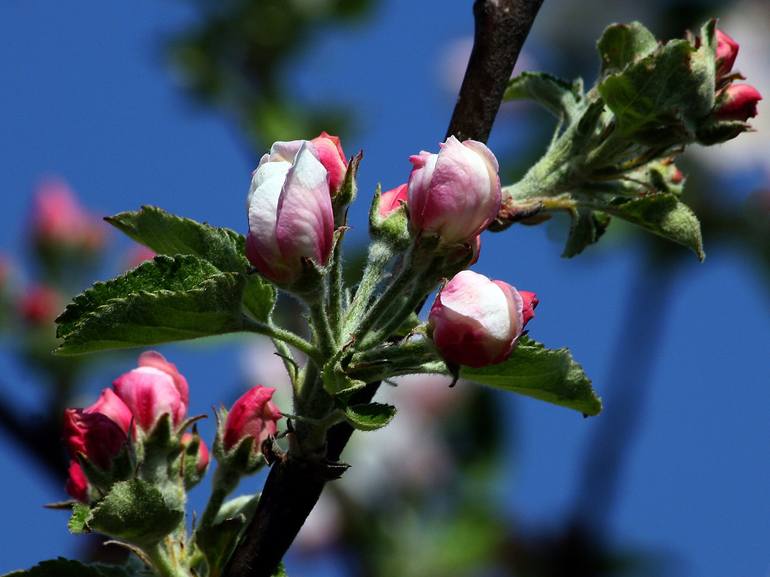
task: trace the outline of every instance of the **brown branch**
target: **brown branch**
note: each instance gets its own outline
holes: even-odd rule
[[[504,92],[522,47],[532,26],[543,0],[477,0],[474,4],[475,28],[474,44],[464,79],[446,136],[455,135],[459,140],[472,139],[486,142],[503,98]]]
[[[329,431],[327,439],[327,463],[317,463],[302,461],[291,456],[272,465],[254,516],[246,531],[245,536],[234,552],[223,574],[224,577],[271,577],[319,498],[326,482],[335,476],[334,466],[329,464],[338,460],[353,431],[348,424],[338,424]],[[454,135],[462,140],[470,138],[486,142],[502,100],[503,94],[522,46],[543,0],[476,0],[474,5],[475,29],[474,45],[447,135]],[[377,381],[369,384],[354,402],[370,402],[379,385]]]

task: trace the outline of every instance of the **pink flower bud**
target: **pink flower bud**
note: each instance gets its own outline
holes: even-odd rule
[[[49,287],[40,285],[32,287],[26,291],[21,300],[20,307],[20,315],[27,322],[32,325],[51,325],[63,308],[62,299],[57,291]]]
[[[177,384],[170,373],[155,367],[145,365],[130,371],[120,376],[112,383],[117,394],[130,410],[133,415],[136,425],[146,433],[150,432],[163,414],[170,414],[173,425],[179,425],[185,417],[187,408]]]
[[[439,154],[432,154],[424,151],[410,158],[413,166],[408,185],[408,202],[412,226],[417,231],[438,235],[445,244],[464,243],[481,233],[497,215],[501,201],[501,191],[497,160],[491,151],[482,143],[471,140],[460,142],[453,135],[442,144]]]
[[[105,231],[100,221],[86,212],[77,202],[73,193],[66,183],[58,180],[43,181],[36,193],[31,226],[35,242],[47,244],[54,246],[74,246],[90,250],[98,250],[103,244]]]
[[[392,213],[398,209],[402,204],[406,204],[408,199],[408,186],[405,182],[404,184],[385,192],[380,195],[379,214],[382,219],[386,218]]]
[[[185,377],[180,373],[175,365],[166,360],[163,355],[155,351],[145,351],[138,357],[138,367],[153,367],[166,373],[171,376],[178,391],[181,399],[185,406],[189,406],[189,386]]]
[[[96,403],[85,409],[66,409],[64,416],[64,429],[65,441],[72,457],[80,454],[99,467],[108,470],[112,460],[121,450],[126,443],[132,415],[128,407],[110,389],[105,389]]]
[[[721,120],[734,120],[745,121],[757,115],[757,103],[762,100],[762,96],[756,88],[747,84],[731,84],[718,95],[717,105],[714,113],[717,118]]]
[[[210,454],[207,446],[203,440],[198,436],[199,447],[198,445],[198,454],[196,466],[198,473],[203,474],[207,468],[210,462]],[[194,438],[193,433],[187,432],[182,435],[180,441],[183,448],[188,447]]]
[[[334,224],[327,170],[319,160],[315,146],[308,141],[275,142],[269,154],[264,155],[253,177],[247,201],[248,208],[249,230],[246,243],[246,254],[251,263],[268,279],[281,283],[290,283],[297,279],[302,269],[302,258],[308,258],[320,265],[325,265],[330,255],[333,239]]]
[[[465,269],[456,275],[440,292],[429,313],[429,324],[432,330],[432,338],[439,351],[448,362],[475,367],[480,367],[501,362],[508,358],[527,321],[532,318],[537,299],[533,293],[520,293],[513,287],[502,281],[493,281],[484,276]]]
[[[249,437],[255,439],[254,448],[259,451],[261,444],[267,437],[276,433],[277,429],[276,422],[282,418],[280,411],[271,401],[275,389],[258,385],[249,390],[234,403],[227,416],[224,429],[223,445],[225,450],[229,450],[239,443],[242,439]]]
[[[529,321],[535,316],[534,309],[539,305],[539,301],[535,293],[528,291],[519,291],[519,295],[521,296],[523,303],[522,315],[523,319],[523,326],[526,326]]]
[[[72,498],[82,502],[88,502],[88,492],[89,486],[87,478],[80,465],[76,460],[71,460],[68,469],[68,479],[66,485],[66,491]]]
[[[716,35],[717,42],[716,57],[716,62],[717,68],[716,73],[718,79],[729,74],[732,69],[739,50],[739,44],[728,35],[717,28]]]
[[[332,193],[338,191],[344,180],[347,170],[348,162],[341,145],[339,136],[333,136],[323,131],[320,135],[310,141],[315,147],[317,157],[328,173],[328,177],[329,187]]]

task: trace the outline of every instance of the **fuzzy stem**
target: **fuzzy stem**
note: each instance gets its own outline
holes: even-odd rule
[[[154,569],[159,577],[190,577],[190,573],[180,567],[176,567],[169,558],[168,553],[161,543],[157,544],[144,550]]]
[[[291,331],[276,326],[271,323],[264,323],[256,321],[244,315],[243,320],[243,328],[248,331],[268,336],[275,340],[281,341],[294,347],[305,354],[309,357],[315,359],[320,359],[320,354],[318,349],[305,339]]]
[[[239,480],[239,475],[234,473],[219,465],[216,470],[212,484],[212,491],[198,526],[198,531],[205,530],[213,526],[217,516],[226,498],[235,488]]]
[[[381,240],[374,239],[369,247],[367,264],[351,304],[345,316],[345,336],[343,340],[347,339],[359,321],[370,302],[375,289],[382,279],[384,273],[393,255],[393,251],[389,244]]]

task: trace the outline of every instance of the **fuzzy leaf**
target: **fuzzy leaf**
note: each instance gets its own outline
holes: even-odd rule
[[[519,342],[510,358],[502,363],[481,368],[461,367],[460,376],[466,380],[517,393],[576,410],[587,416],[597,415],[602,409],[601,401],[592,388],[590,379],[586,376],[581,366],[575,362],[567,349],[551,350],[525,336],[520,338]]]
[[[611,74],[601,81],[598,88],[605,103],[615,115],[621,135],[649,145],[664,148],[673,144],[693,139],[699,121],[710,112],[714,104],[714,84],[713,53],[706,46],[697,51],[688,40],[680,39],[670,41],[642,59],[630,65],[621,72]]]
[[[209,263],[193,256],[178,256],[174,258],[159,256],[122,276],[106,283],[98,283],[74,299],[57,321],[59,325],[57,335],[64,339],[57,352],[61,354],[78,354],[100,350],[132,347],[211,336],[240,330],[242,325],[241,303],[245,280],[244,274],[221,273]]]
[[[602,64],[602,73],[607,74],[621,71],[627,66],[647,56],[657,48],[658,42],[654,35],[639,22],[632,22],[628,24],[614,24],[607,27],[598,42],[597,46]]]
[[[115,483],[109,493],[92,509],[88,524],[93,530],[129,543],[143,546],[155,544],[176,529],[184,517],[184,510],[168,503],[158,488],[147,482],[139,479]]]
[[[90,513],[90,508],[85,503],[75,503],[72,509],[72,513],[68,523],[68,528],[71,534],[76,534],[87,533],[89,530],[87,523]]]
[[[630,200],[620,199],[603,207],[606,212],[637,225],[653,233],[691,249],[701,261],[705,259],[699,220],[689,207],[680,201],[674,193],[655,194]]]
[[[140,574],[125,567],[102,564],[96,564],[86,565],[78,561],[60,558],[53,560],[44,561],[29,570],[15,571],[7,574],[3,577],[138,577]]]
[[[355,429],[365,431],[371,431],[376,430],[385,426],[395,417],[396,412],[396,408],[391,405],[379,403],[369,403],[347,406],[344,411],[346,419]]]
[[[597,242],[606,230],[610,222],[610,218],[605,214],[599,211],[595,211],[588,209],[580,208],[573,214],[568,239],[561,257],[570,258],[579,254],[588,246]]]
[[[569,124],[578,117],[584,107],[583,82],[579,79],[571,83],[548,74],[536,72],[525,72],[510,80],[504,94],[504,100],[516,100],[527,99],[535,101],[547,109],[558,118],[563,119]]]
[[[271,315],[275,305],[276,299],[276,291],[274,286],[255,273],[247,276],[243,297],[243,304],[247,311],[257,320],[263,322],[267,322]]]
[[[171,214],[157,207],[144,206],[138,211],[124,212],[104,219],[136,241],[147,246],[159,254],[173,256],[177,254],[194,255],[206,260],[223,272],[245,272],[250,266],[244,254],[245,240],[243,236],[227,228],[219,228]]]

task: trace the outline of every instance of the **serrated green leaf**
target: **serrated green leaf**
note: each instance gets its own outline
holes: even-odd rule
[[[462,367],[460,373],[461,378],[481,384],[517,393],[579,411],[588,416],[598,415],[602,408],[601,401],[592,388],[590,379],[586,376],[581,366],[574,361],[568,349],[551,350],[525,336],[521,337],[511,357],[503,363],[480,368]]]
[[[630,65],[621,72],[609,75],[600,82],[598,89],[605,103],[615,115],[620,134],[645,144],[662,148],[694,138],[698,122],[710,112],[714,104],[714,73],[712,56],[707,49],[696,50],[687,40],[679,39],[670,41],[642,59]]]
[[[62,558],[45,561],[28,570],[16,571],[6,574],[2,577],[133,577],[137,574],[133,571],[125,567],[100,564],[95,564],[87,565],[75,560],[69,560]]]
[[[60,325],[56,334],[64,340],[56,353],[63,354],[80,354],[99,350],[125,348],[198,338],[238,331],[242,328],[242,299],[245,281],[245,275],[230,273],[221,273],[207,262],[193,256],[159,257],[108,283],[99,283],[74,299],[57,321]]]
[[[94,530],[128,543],[143,546],[152,545],[158,542],[177,528],[184,518],[184,509],[169,504],[157,487],[141,479],[134,479],[129,481],[122,481],[114,484],[110,491],[91,511],[89,526]]]
[[[171,214],[157,207],[145,206],[138,211],[124,212],[104,219],[136,241],[150,248],[159,254],[173,256],[177,254],[194,255],[206,260],[223,272],[245,272],[250,266],[244,254],[245,240],[243,236],[229,229],[215,227],[186,218]]]
[[[376,430],[385,426],[395,417],[396,412],[396,408],[391,405],[379,403],[370,403],[347,406],[344,410],[346,421],[357,430],[368,431]]]
[[[257,320],[263,322],[267,322],[271,315],[275,305],[276,299],[276,291],[274,286],[256,274],[250,274],[247,278],[243,296],[243,303],[246,310]]]
[[[89,533],[87,522],[90,515],[90,510],[89,506],[83,503],[74,503],[71,516],[68,522],[68,530],[73,534]]]
[[[527,99],[532,100],[540,104],[552,113],[558,118],[563,119],[569,124],[580,115],[585,105],[583,90],[583,83],[581,79],[576,80],[571,83],[546,73],[534,72],[524,72],[510,80],[504,94],[504,100],[516,100]]]
[[[675,194],[667,193],[665,194],[654,194],[630,200],[620,199],[603,207],[606,212],[639,226],[653,233],[691,249],[701,261],[705,258],[703,247],[700,223],[697,217],[690,208],[679,200]]]
[[[601,212],[583,208],[579,208],[572,216],[572,220],[568,239],[561,257],[570,258],[581,253],[586,247],[597,242],[606,230],[610,222],[610,218],[605,214]]]
[[[657,48],[658,42],[654,35],[644,26],[638,22],[632,22],[627,24],[614,24],[607,27],[598,42],[597,47],[601,59],[603,75],[621,71],[627,66],[647,56]]]
[[[57,337],[66,337],[87,314],[91,313],[115,299],[119,299],[140,293],[156,293],[160,291],[186,291],[194,288],[221,272],[206,261],[193,256],[181,256],[175,257],[159,256],[108,282],[98,282],[84,292],[74,298],[57,320]]]

